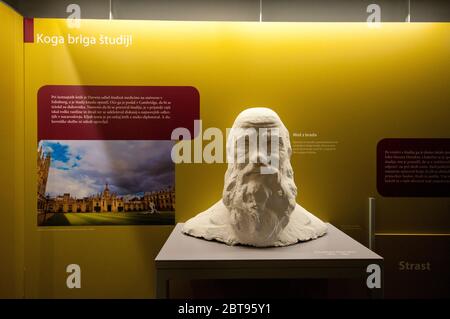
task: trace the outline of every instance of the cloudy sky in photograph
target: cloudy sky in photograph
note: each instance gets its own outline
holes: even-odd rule
[[[175,184],[175,167],[170,155],[173,141],[82,141],[40,141],[44,152],[51,152],[52,158],[47,184],[46,193],[53,197],[65,193],[69,193],[74,197],[81,198],[102,192],[107,182],[111,191],[120,195],[136,194],[166,188]]]

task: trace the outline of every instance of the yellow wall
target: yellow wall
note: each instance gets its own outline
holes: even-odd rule
[[[25,185],[26,273],[25,290],[28,297],[154,297],[154,259],[171,230],[171,226],[37,228],[36,223],[36,188],[37,90],[44,85],[193,85],[200,91],[201,111],[204,127],[228,128],[238,113],[248,106],[268,106],[277,111],[291,132],[310,131],[318,133],[321,140],[339,140],[338,151],[313,155],[294,155],[292,161],[299,192],[298,201],[317,216],[338,226],[349,225],[363,226],[367,209],[367,197],[374,196],[378,199],[378,231],[446,232],[450,229],[448,199],[386,199],[376,195],[375,154],[377,141],[386,137],[449,137],[449,112],[450,24],[385,24],[379,29],[369,29],[365,23],[250,23],[196,22],[84,21],[80,30],[68,30],[64,20],[36,19],[34,31],[52,35],[71,33],[89,35],[131,33],[135,43],[129,48],[62,46],[54,47],[37,43],[25,45]],[[176,220],[181,222],[205,209],[221,196],[225,164],[181,164],[176,168]],[[82,272],[82,289],[68,290],[65,285],[65,266],[71,263],[81,264]],[[2,145],[12,148],[12,143],[2,140]]]
[[[23,187],[23,151],[24,147],[23,106],[23,54],[22,17],[4,4],[0,2],[0,114],[1,123],[0,128],[0,147],[1,151],[0,160],[0,200],[1,206],[0,213],[1,217],[0,236],[0,298],[8,298],[21,297],[23,293]]]

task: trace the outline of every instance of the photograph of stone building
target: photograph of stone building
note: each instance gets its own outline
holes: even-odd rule
[[[175,211],[175,191],[173,188],[145,193],[142,197],[135,196],[131,198],[127,198],[121,197],[116,194],[110,192],[107,183],[104,189],[100,194],[78,199],[73,197],[68,193],[52,198],[45,198],[43,206],[45,212],[60,213],[87,213],[94,212],[98,213],[105,212],[131,212],[156,211]]]
[[[39,145],[37,166],[38,184],[38,198],[37,209],[39,226],[87,225],[130,225],[173,224],[175,208],[174,165],[170,157],[171,141],[44,141]],[[105,161],[105,151],[115,159]],[[131,156],[129,151],[138,152],[141,156]],[[103,152],[99,152],[99,146],[103,146]],[[152,169],[152,159],[154,163],[156,169]]]

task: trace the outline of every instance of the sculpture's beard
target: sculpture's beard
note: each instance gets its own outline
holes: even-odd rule
[[[259,238],[266,238],[268,241],[282,231],[289,221],[289,216],[296,206],[296,200],[297,190],[293,178],[292,169],[289,163],[281,163],[281,169],[272,174],[261,174],[261,164],[248,163],[250,164],[231,164],[226,174],[223,198],[223,202],[230,212],[232,225],[236,235],[242,238],[252,238],[254,233],[258,233]]]

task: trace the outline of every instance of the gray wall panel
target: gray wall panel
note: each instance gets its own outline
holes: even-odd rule
[[[16,0],[14,1],[5,1],[11,3],[12,6],[25,17],[47,18],[65,18],[69,15],[66,11],[67,6],[72,3],[80,5],[81,11],[81,18],[92,19],[105,19],[109,18],[109,0],[41,0],[37,1],[23,0]]]
[[[450,22],[450,0],[411,0],[411,22]]]
[[[114,19],[186,20],[215,21],[259,21],[260,11],[260,0],[111,0]],[[262,15],[263,21],[325,21],[335,22],[358,21],[365,22],[369,14],[366,11],[368,4],[375,3],[381,5],[381,17],[384,22],[395,21],[404,22],[408,13],[408,0],[262,0]],[[109,19],[110,0],[2,0],[26,17],[63,18],[67,17],[66,8],[69,3],[78,3],[81,7],[82,18]],[[450,22],[450,0],[410,0],[411,22]]]
[[[177,0],[153,1],[131,0],[113,0],[113,15],[115,19],[139,19],[162,20],[177,20],[220,21],[259,21],[260,4],[260,0]]]
[[[330,0],[263,0],[262,13],[263,21],[293,21],[316,22],[366,22],[368,17],[367,8],[369,4],[378,4],[381,8],[381,22],[404,22],[408,14],[408,0],[346,0],[342,1]]]

